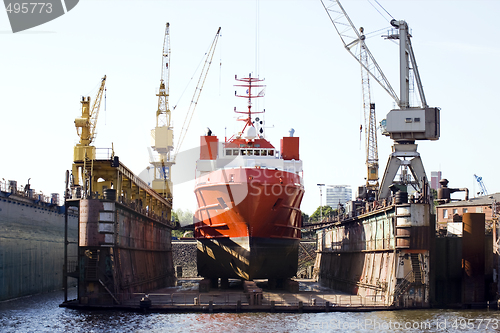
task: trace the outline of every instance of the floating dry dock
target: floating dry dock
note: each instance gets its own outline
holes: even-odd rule
[[[244,290],[241,285],[224,290],[218,289],[205,292],[199,292],[197,286],[200,279],[179,279],[183,287],[164,288],[148,294],[140,293],[134,294],[132,298],[118,305],[110,301],[109,303],[91,306],[82,304],[76,301],[65,302],[60,306],[77,309],[100,309],[163,312],[323,312],[346,311],[368,311],[391,310],[395,308],[385,306],[385,299],[381,297],[365,297],[350,295],[319,287],[315,280],[298,280],[301,290],[293,292],[281,290],[269,290],[260,288],[248,290]],[[195,287],[189,289],[189,285]]]
[[[318,231],[318,254],[316,263],[320,283],[325,286],[365,297],[379,296],[387,300],[386,306],[401,306],[406,308],[430,306],[430,253],[434,236],[434,217],[430,212],[430,198],[426,195],[416,201],[408,199],[405,193],[388,200],[369,202],[360,201],[351,203],[345,213],[329,226]]]
[[[75,162],[76,167],[85,169],[83,173],[91,175],[90,187],[74,185],[65,204],[79,208],[79,227],[78,254],[77,258],[68,257],[66,262],[65,279],[76,278],[78,282],[78,303],[86,305],[96,305],[112,303],[119,305],[134,297],[134,293],[147,292],[173,285],[175,280],[171,248],[171,231],[173,227],[170,221],[171,202],[161,196],[136,176],[116,158],[96,159],[91,163]]]

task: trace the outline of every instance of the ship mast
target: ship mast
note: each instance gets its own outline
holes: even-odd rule
[[[235,74],[235,80],[243,83],[234,85],[236,87],[240,87],[247,88],[246,94],[242,95],[238,94],[235,90],[235,96],[238,97],[247,98],[248,100],[247,105],[248,111],[237,111],[235,106],[234,113],[244,114],[248,116],[245,118],[239,118],[238,120],[245,122],[245,125],[241,133],[244,133],[248,126],[254,127],[252,119],[252,99],[262,97],[264,96],[264,89],[263,89],[256,95],[252,93],[252,88],[261,88],[265,88],[265,85],[259,84],[257,83],[262,81],[263,83],[264,79],[252,78],[250,73],[247,78],[238,78]],[[265,113],[265,109],[264,111],[253,112],[253,114]],[[259,131],[263,132],[262,127]]]

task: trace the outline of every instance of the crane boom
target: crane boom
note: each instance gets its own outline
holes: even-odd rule
[[[179,136],[180,138],[174,156],[174,160],[175,162],[175,157],[178,153],[186,135],[192,118],[200,96],[206,78],[214,55],[215,50],[220,34],[221,27],[219,27],[212,43],[206,55],[204,64],[194,93],[185,119]]]
[[[74,122],[80,139],[79,143],[75,146],[74,157],[75,161],[79,160],[80,161],[84,159],[86,154],[89,159],[95,159],[95,147],[90,146],[95,137],[96,131],[95,131],[97,123],[99,111],[103,94],[105,90],[106,75],[101,80],[101,84],[91,109],[90,106],[90,97],[82,97],[81,103],[82,105],[82,114],[80,118],[76,118]]]
[[[170,111],[168,101],[169,96],[170,58],[170,35],[169,30],[170,25],[167,21],[165,32],[163,47],[161,73],[160,86],[158,94],[158,108],[156,116],[156,126],[169,126],[170,122]]]
[[[77,162],[83,162],[85,165],[86,161],[92,161],[96,159],[96,147],[91,145],[96,135],[96,128],[101,101],[105,90],[106,75],[101,80],[101,84],[91,109],[90,106],[91,97],[82,97],[81,104],[82,110],[81,117],[75,119],[74,123],[81,141],[74,146],[74,162],[72,170],[73,178],[73,185],[79,186],[81,181],[86,185],[89,179],[89,175],[84,173],[85,167],[83,169],[77,165]]]
[[[474,176],[479,185],[481,189],[482,195],[488,195],[488,192],[485,185],[484,184],[482,180],[482,177],[478,176],[475,173]]]
[[[346,49],[382,87],[395,101],[400,106],[400,102],[399,98],[365,43],[365,36],[360,34],[354,25],[339,1],[335,0],[329,1],[328,7],[323,0],[321,0],[323,6],[340,38]],[[361,62],[361,52],[366,53],[366,56],[370,59],[371,65]],[[355,46],[360,46],[356,48]]]
[[[323,6],[347,50],[396,102],[399,108],[390,111],[381,123],[382,133],[394,140],[393,151],[389,158],[379,189],[378,198],[388,198],[390,194],[390,186],[394,183],[397,172],[402,168],[400,185],[412,185],[415,189],[422,190],[426,188],[427,180],[425,171],[414,140],[438,140],[440,135],[440,108],[428,106],[426,101],[411,42],[411,36],[407,23],[403,21],[391,20],[391,24],[394,28],[385,38],[399,41],[400,97],[396,94],[375,60],[365,43],[365,36],[359,33],[342,6],[339,0],[331,0],[328,6],[321,0]],[[409,98],[410,88],[410,74],[414,75],[420,95],[420,106],[411,106]],[[371,66],[366,59],[371,59]]]

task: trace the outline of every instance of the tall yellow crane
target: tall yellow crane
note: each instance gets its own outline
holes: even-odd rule
[[[154,174],[153,173],[152,188],[165,198],[172,199],[172,192],[171,169],[174,162],[171,153],[173,150],[173,128],[171,124],[171,113],[168,102],[169,96],[169,81],[170,59],[171,50],[170,49],[170,41],[169,24],[167,21],[165,32],[162,53],[162,62],[160,84],[158,95],[158,108],[156,114],[156,127],[151,132],[151,137],[152,141],[151,146],[158,154],[158,158],[152,157],[150,162],[153,166]]]
[[[90,97],[82,97],[81,103],[82,107],[82,113],[80,118],[76,118],[74,122],[80,139],[79,143],[74,146],[74,162],[81,162],[96,160],[96,147],[91,145],[95,137],[97,121],[102,98],[105,90],[106,75],[101,80],[101,84],[93,104],[90,108],[91,101]],[[76,163],[73,163],[73,184],[77,186],[80,185],[80,179],[78,167]],[[82,181],[87,177],[83,174],[81,174]],[[82,168],[82,173],[85,171]]]
[[[360,57],[361,71],[362,86],[363,104],[365,124],[365,136],[366,158],[367,173],[366,186],[368,190],[377,191],[379,185],[378,178],[378,171],[379,167],[378,158],[377,131],[376,122],[375,103],[371,103],[370,74],[366,68],[370,68],[368,52],[364,43],[361,43]],[[361,26],[360,31],[362,39],[364,40],[364,30]]]

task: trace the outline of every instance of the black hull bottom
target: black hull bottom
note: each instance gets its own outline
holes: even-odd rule
[[[300,239],[281,239],[241,237],[239,238],[197,239],[197,258],[198,274],[203,277],[208,278],[238,278],[247,280],[258,279],[285,279],[294,277],[296,275],[298,266],[298,251]]]

